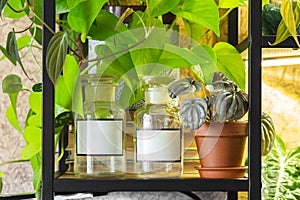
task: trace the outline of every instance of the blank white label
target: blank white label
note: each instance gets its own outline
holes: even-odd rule
[[[181,133],[179,129],[173,130],[137,130],[136,141],[137,161],[156,161],[161,162],[176,161],[180,161],[181,157]]]
[[[122,120],[77,120],[77,154],[80,155],[122,155],[123,137],[122,138],[123,132],[123,124]]]

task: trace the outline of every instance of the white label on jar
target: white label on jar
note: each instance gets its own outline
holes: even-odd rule
[[[116,156],[124,154],[122,150],[123,148],[123,120],[108,119],[100,120],[77,120],[77,136],[76,140],[77,150],[77,155],[96,155],[109,156],[113,155]]]
[[[137,130],[136,137],[136,145],[137,161],[147,161],[168,162],[173,161],[173,162],[181,160],[181,133],[179,129],[170,129],[166,130]]]

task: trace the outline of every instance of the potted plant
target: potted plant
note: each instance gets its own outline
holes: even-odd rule
[[[216,72],[212,84],[205,84],[191,78],[186,78],[172,83],[169,87],[170,98],[181,97],[180,112],[180,117],[183,125],[192,130],[194,134],[201,166],[195,167],[199,172],[201,177],[206,178],[239,178],[244,177],[247,167],[243,165],[243,160],[246,141],[248,134],[248,124],[247,119],[242,119],[248,110],[248,97],[246,93],[239,88],[233,81],[229,79],[221,72]],[[275,130],[273,122],[271,118],[267,113],[262,113],[262,147],[261,145],[262,156],[268,155],[274,143],[275,135]]]
[[[180,107],[180,117],[183,125],[193,130],[200,160],[201,167],[197,167],[202,178],[234,178],[243,177],[246,169],[242,164],[246,141],[248,134],[247,121],[238,121],[248,112],[248,99],[246,93],[239,89],[235,83],[227,78],[223,73],[216,72],[212,84],[207,84],[188,78],[175,82],[169,86],[169,90],[173,97],[178,96],[185,96],[181,102]],[[198,98],[196,94],[187,96],[186,93],[194,93],[200,90],[201,89],[203,94]]]

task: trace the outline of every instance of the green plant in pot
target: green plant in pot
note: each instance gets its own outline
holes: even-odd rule
[[[169,91],[175,96],[185,96],[181,102],[180,107],[180,117],[183,125],[193,130],[200,160],[201,167],[197,168],[199,170],[201,177],[206,178],[216,177],[217,178],[235,178],[244,176],[245,168],[241,166],[242,164],[245,146],[248,133],[248,125],[247,121],[238,121],[248,112],[248,100],[247,96],[234,82],[230,80],[222,73],[216,71],[212,84],[206,85],[202,85],[199,81],[188,78],[175,82],[169,87]],[[202,88],[205,94],[198,98],[196,94],[187,96],[184,94],[194,92]],[[231,174],[235,172],[238,174]]]
[[[236,85],[233,81],[229,79],[221,72],[215,72],[214,78],[212,84],[205,84],[191,78],[186,78],[172,83],[169,87],[169,92],[171,97],[181,97],[182,99],[180,106],[180,118],[184,126],[191,129],[194,134],[201,166],[195,167],[199,172],[201,177],[206,178],[240,178],[245,176],[246,166],[243,166],[243,160],[246,142],[248,135],[248,121],[244,117],[248,110],[248,95]],[[273,122],[268,114],[262,113],[262,148],[261,146],[262,155],[267,155],[270,151],[274,143],[275,133]]]

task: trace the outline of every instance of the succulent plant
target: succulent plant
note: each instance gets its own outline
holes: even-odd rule
[[[233,121],[241,119],[247,112],[249,107],[247,94],[238,88],[236,84],[227,78],[224,74],[220,72],[215,72],[214,79],[211,85],[206,85],[205,88],[208,92],[209,95],[206,95],[202,98],[196,96],[192,98],[186,98],[181,102],[179,115],[182,122],[185,126],[193,130],[198,129],[206,120],[217,122]],[[176,81],[169,85],[169,94],[171,98],[179,97],[180,95],[188,93],[194,93],[200,90],[204,86],[199,82],[190,78],[185,78],[180,80]]]

